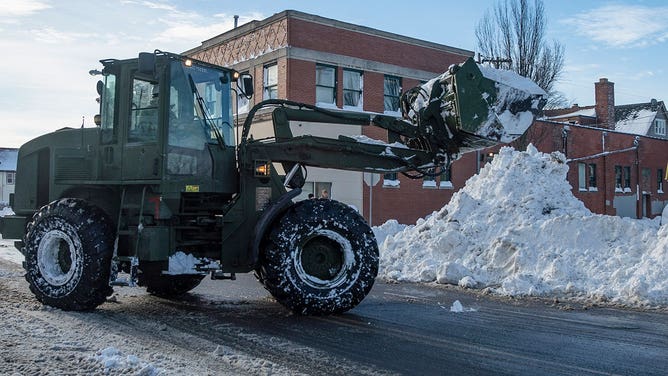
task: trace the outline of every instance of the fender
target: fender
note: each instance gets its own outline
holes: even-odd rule
[[[256,268],[259,260],[260,245],[265,233],[269,227],[276,219],[276,218],[291,206],[293,205],[292,199],[297,196],[302,192],[301,188],[296,188],[281,196],[279,199],[272,203],[267,207],[257,222],[254,229],[250,245],[251,247],[251,265]]]

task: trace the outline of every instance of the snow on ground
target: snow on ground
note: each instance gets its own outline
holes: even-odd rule
[[[660,227],[660,219],[633,219],[592,214],[572,193],[566,178],[568,167],[562,154],[543,154],[530,145],[525,153],[506,147],[459,191],[444,208],[402,230],[393,223],[375,227],[375,232],[383,234],[384,240],[379,241],[381,257],[380,277],[391,280],[440,283],[487,290],[503,295],[572,297],[595,302],[609,302],[634,306],[668,306],[668,226]]]

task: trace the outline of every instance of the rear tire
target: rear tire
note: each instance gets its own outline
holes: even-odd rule
[[[259,271],[259,276],[266,289],[283,305],[298,314],[311,315],[323,315],[341,313],[351,309],[361,302],[371,289],[378,271],[378,247],[373,232],[361,216],[350,207],[334,200],[320,199],[301,201],[289,209],[264,239]]]
[[[24,243],[26,278],[31,290],[39,301],[45,304],[65,310],[91,310],[104,302],[113,291],[109,284],[111,258],[113,253],[113,226],[106,214],[100,209],[80,199],[61,199],[45,206],[33,216],[32,221],[28,224]]]

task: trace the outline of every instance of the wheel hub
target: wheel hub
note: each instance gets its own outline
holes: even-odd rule
[[[39,244],[37,254],[38,262],[38,266],[42,276],[49,284],[56,286],[61,286],[67,283],[72,277],[76,271],[75,265],[78,261],[78,256],[75,246],[71,237],[59,230],[52,230],[44,234]]]
[[[296,267],[297,273],[302,280],[312,287],[319,288],[331,288],[337,286],[345,281],[346,274],[350,267],[353,261],[353,257],[349,241],[334,231],[328,230],[320,230],[315,233],[307,240],[303,244],[298,250],[296,257]]]
[[[306,273],[322,280],[329,280],[340,272],[343,264],[343,253],[339,244],[333,240],[322,236],[319,236],[312,239],[305,245],[301,255],[303,268]]]

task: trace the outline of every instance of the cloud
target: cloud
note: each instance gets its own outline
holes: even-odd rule
[[[608,5],[576,14],[572,19],[561,21],[566,24],[574,27],[576,32],[589,38],[596,42],[603,43],[609,46],[626,48],[633,47],[642,47],[664,42],[668,40],[668,25],[665,21],[668,17],[668,7],[652,7],[637,5]]]
[[[166,18],[161,20],[167,27],[158,34],[153,40],[160,43],[170,42],[183,41],[190,42],[190,47],[195,47],[202,41],[209,39],[232,29],[234,25],[234,20],[232,15],[224,14],[216,14],[205,22],[198,18],[194,18],[186,21],[182,19],[174,20]],[[247,15],[240,15],[239,20],[239,25],[255,19],[261,19],[265,17],[258,13],[252,13]]]
[[[0,3],[0,18],[6,18],[27,16],[31,15],[36,12],[47,9],[52,7],[44,1],[34,0],[23,0],[21,1],[4,1]]]
[[[585,72],[595,70],[601,69],[601,65],[597,63],[573,64],[575,63],[569,62],[565,65],[564,70],[565,74],[566,73]]]
[[[32,29],[30,34],[34,35],[35,40],[41,42],[51,44],[60,44],[74,42],[78,40],[85,39],[91,39],[97,36],[91,33],[68,32],[60,31],[50,27],[46,28],[38,29]]]

